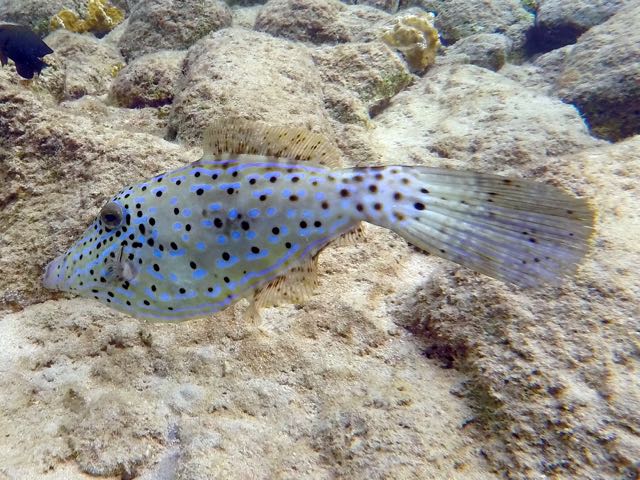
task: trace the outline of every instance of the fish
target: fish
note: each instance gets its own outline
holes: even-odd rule
[[[35,73],[40,74],[41,70],[48,66],[41,58],[54,52],[39,36],[28,27],[14,24],[5,24],[0,26],[0,62],[3,66],[7,64],[9,59],[13,60],[15,64],[17,73],[25,79],[32,79]]]
[[[594,211],[588,200],[543,183],[476,172],[401,165],[342,167],[339,149],[328,139],[299,127],[278,127],[241,119],[219,119],[204,132],[203,158],[193,163],[124,188],[108,200],[80,238],[46,266],[42,281],[45,288],[95,299],[119,311],[144,320],[173,322],[203,317],[222,310],[244,298],[249,299],[249,318],[257,318],[262,308],[308,300],[318,283],[317,257],[329,244],[360,238],[364,222],[388,228],[419,249],[497,279],[523,287],[557,284],[574,272],[587,253],[594,230]]]

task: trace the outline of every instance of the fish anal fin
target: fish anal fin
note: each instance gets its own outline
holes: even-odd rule
[[[203,142],[204,157],[222,158],[237,155],[258,155],[272,157],[286,158],[296,162],[307,162],[329,168],[336,168],[342,165],[340,152],[336,146],[325,137],[301,127],[270,126],[264,123],[234,117],[217,119],[204,131]]]
[[[287,303],[292,304],[298,304],[303,303],[310,298],[318,284],[317,263],[317,255],[295,266],[285,273],[285,274],[274,279],[254,293],[252,305],[253,315],[258,315],[261,308],[276,306]]]
[[[363,224],[359,222],[356,226],[341,235],[331,242],[329,245],[342,246],[350,246],[366,240],[366,234],[365,229]]]

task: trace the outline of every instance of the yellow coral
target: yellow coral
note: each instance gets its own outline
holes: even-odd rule
[[[52,29],[63,28],[76,33],[83,33],[89,31],[99,36],[103,35],[107,33],[124,20],[124,12],[116,7],[112,6],[105,0],[88,0],[87,7],[87,14],[84,19],[79,17],[76,13],[65,8],[51,18],[50,25]]]
[[[396,17],[385,26],[381,34],[381,38],[387,45],[400,51],[413,71],[421,71],[434,62],[437,51],[440,46],[439,35],[433,24],[433,14],[412,10],[403,15]]]

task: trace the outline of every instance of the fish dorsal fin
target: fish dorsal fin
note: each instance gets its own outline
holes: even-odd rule
[[[221,118],[212,123],[204,132],[203,141],[204,156],[218,158],[235,154],[262,155],[270,157],[286,158],[296,162],[309,162],[313,164],[330,168],[336,168],[342,165],[340,152],[337,147],[324,136],[309,131],[301,127],[287,127],[283,126],[273,127],[266,124],[239,118]]]
[[[283,275],[276,278],[254,293],[253,302],[253,307],[257,313],[262,308],[280,305],[285,303],[294,304],[304,303],[313,293],[318,284],[317,267],[317,255],[295,266]]]

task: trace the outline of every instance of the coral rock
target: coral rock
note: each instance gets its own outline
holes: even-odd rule
[[[139,57],[119,72],[111,85],[110,94],[110,99],[117,105],[129,108],[156,107],[172,103],[177,87],[177,83],[180,77],[182,62],[187,52],[182,51],[160,51]]]
[[[640,21],[640,4],[622,10],[601,25],[594,27],[582,36],[571,52],[557,81],[557,93],[566,101],[574,104],[584,114],[594,134],[609,140],[618,140],[640,132],[640,42],[640,31],[637,27]]]
[[[166,49],[178,50],[187,48],[209,33],[231,25],[232,15],[230,8],[224,3],[218,0],[182,0],[174,2],[169,0],[143,0],[132,9],[127,27],[119,41],[119,46],[124,56],[129,60],[144,54]]]
[[[185,75],[175,99],[170,119],[172,134],[187,144],[199,145],[203,131],[214,119],[230,115],[263,120],[273,123],[309,126],[316,130],[329,132],[327,115],[323,106],[319,73],[315,67],[307,48],[266,34],[242,29],[225,29],[203,39],[189,49],[184,65]]]

